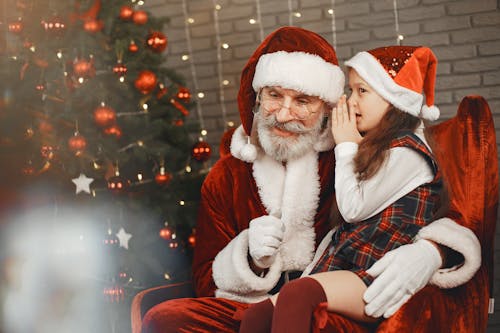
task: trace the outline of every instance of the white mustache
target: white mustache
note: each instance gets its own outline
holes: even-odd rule
[[[267,117],[262,117],[261,120],[266,126],[273,127],[290,132],[298,134],[302,134],[309,133],[315,130],[313,129],[315,128],[309,128],[297,121],[291,121],[283,123],[277,121],[275,115],[271,115]]]

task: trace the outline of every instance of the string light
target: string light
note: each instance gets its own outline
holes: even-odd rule
[[[185,61],[189,60],[189,56],[185,54],[181,56],[181,60],[184,61]]]
[[[185,32],[188,51],[190,64],[190,68],[194,87],[196,91],[199,91],[199,87],[194,62],[192,46],[190,33],[188,24],[185,24]],[[198,99],[196,99],[196,105],[197,113],[200,125],[201,128],[205,128],[204,123],[201,106],[200,99],[204,97],[204,93],[198,92]],[[184,18],[185,18],[185,22],[189,23],[187,8],[186,0],[182,0],[182,6]]]
[[[395,22],[396,40],[397,45],[401,45],[401,43],[404,38],[404,37],[401,33],[400,35],[399,26],[399,17],[398,13],[397,0],[393,0],[393,5]]]
[[[225,105],[224,82],[223,78],[223,74],[222,61],[221,51],[219,47],[217,47],[217,68],[219,84],[219,100],[222,113],[222,118],[224,125],[226,122],[226,117],[227,111]],[[216,4],[216,0],[213,0],[214,5],[215,9],[213,13],[214,19],[214,25],[216,37],[216,44],[220,46],[221,42],[219,24],[218,11],[222,8]],[[202,135],[206,136],[206,131],[202,130]],[[224,43],[222,47],[224,48]]]
[[[260,41],[262,42],[264,39],[264,34],[262,22],[260,4],[260,0],[256,0],[256,4],[257,20],[258,25],[259,23]]]
[[[229,44],[225,43],[222,43],[221,45],[223,49],[228,49],[229,48]]]
[[[328,10],[328,12],[331,16],[331,20],[332,38],[332,42],[335,49],[336,49],[337,45],[336,31],[336,26],[335,7],[335,0],[331,0],[331,6],[332,8]]]

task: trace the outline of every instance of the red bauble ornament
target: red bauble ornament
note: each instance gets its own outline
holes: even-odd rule
[[[44,28],[46,32],[59,36],[63,34],[66,30],[66,25],[62,18],[58,16],[54,16],[50,18],[51,19],[41,21],[41,24],[43,28]]]
[[[117,125],[115,124],[111,126],[104,129],[104,133],[107,135],[111,136],[115,136],[117,139],[121,137],[122,135],[122,131],[120,127]]]
[[[68,141],[68,146],[70,150],[77,154],[77,155],[82,153],[85,149],[86,145],[87,144],[86,139],[77,132],[75,132],[75,133]]]
[[[75,59],[73,63],[73,69],[74,73],[77,77],[88,78],[92,77],[95,73],[95,69],[92,61],[88,61],[84,59]]]
[[[164,226],[159,232],[160,237],[166,240],[170,240],[172,238],[173,232],[168,226]]]
[[[94,119],[97,125],[101,127],[106,127],[111,125],[115,123],[116,119],[116,113],[114,109],[110,107],[105,105],[101,105],[94,110]]]
[[[134,41],[131,41],[128,48],[129,52],[134,53],[138,51],[138,48],[137,43],[136,45]]]
[[[194,228],[191,234],[188,238],[188,242],[189,246],[194,247],[196,245],[196,241],[195,230]]]
[[[193,158],[198,161],[203,162],[207,161],[210,158],[211,154],[211,149],[209,145],[209,144],[204,141],[198,141],[193,147],[191,153]]]
[[[104,24],[102,20],[93,19],[89,19],[85,21],[83,25],[84,30],[90,33],[95,33],[101,31],[104,26]]]
[[[46,145],[42,146],[40,151],[42,156],[43,157],[49,160],[53,158],[54,157],[54,153],[55,149],[51,146],[49,145]]]
[[[167,46],[167,38],[163,33],[156,31],[149,34],[146,39],[146,46],[154,52],[160,53],[161,52],[165,50]]]
[[[46,135],[51,133],[53,130],[53,126],[49,121],[45,120],[40,120],[39,124],[38,125],[38,129],[40,132],[41,133]]]
[[[125,76],[127,72],[127,67],[119,61],[118,61],[116,65],[113,68],[113,72],[119,76]]]
[[[24,27],[24,25],[22,21],[20,20],[16,20],[18,21],[15,21],[8,23],[8,31],[15,34],[19,34],[23,31]]]
[[[124,178],[120,176],[113,176],[108,179],[108,189],[109,189],[115,192],[120,192],[125,190],[130,185],[130,181],[129,181]]]
[[[125,5],[120,8],[119,18],[123,20],[131,20],[134,12],[132,8],[129,6]]]
[[[164,167],[160,167],[160,171],[155,175],[155,182],[159,185],[165,185],[169,183],[172,178],[172,176],[170,173],[166,172]]]
[[[138,25],[143,25],[147,23],[148,19],[148,15],[146,11],[139,10],[133,12],[132,17],[133,22]]]
[[[188,88],[184,87],[179,87],[178,90],[177,95],[176,95],[178,99],[186,103],[189,103],[191,96],[191,94]]]
[[[147,70],[142,70],[139,74],[134,84],[137,89],[143,94],[147,94],[151,93],[156,86],[157,84],[157,78],[155,74],[151,71]]]

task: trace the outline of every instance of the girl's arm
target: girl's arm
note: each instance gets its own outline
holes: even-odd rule
[[[420,185],[430,182],[434,176],[431,168],[422,156],[410,148],[398,147],[390,149],[388,158],[381,169],[370,180],[358,181],[354,169],[353,159],[359,145],[351,142],[344,142],[336,146],[335,151],[336,162],[335,173],[335,189],[337,202],[339,210],[346,222],[352,223],[364,220],[378,213]]]

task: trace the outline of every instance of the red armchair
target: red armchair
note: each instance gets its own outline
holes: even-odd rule
[[[459,223],[471,229],[479,238],[482,248],[482,264],[479,270],[469,282],[459,287],[445,290],[432,286],[427,286],[414,296],[392,317],[382,321],[377,327],[370,327],[333,313],[329,315],[324,328],[315,327],[313,331],[326,333],[343,332],[382,332],[386,333],[399,332],[485,332],[487,326],[489,297],[492,293],[494,240],[498,201],[498,162],[494,124],[489,106],[481,96],[467,96],[462,101],[456,116],[431,128],[433,136],[440,148],[435,153],[450,187],[450,216]],[[131,307],[133,333],[140,333],[143,315],[153,306],[169,299],[184,297],[195,297],[190,281],[178,284],[144,290],[135,296]]]

